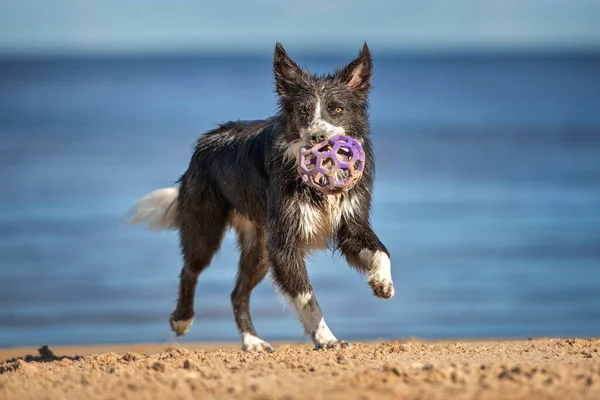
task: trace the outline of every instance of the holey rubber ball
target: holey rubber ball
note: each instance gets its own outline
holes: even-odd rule
[[[348,191],[354,187],[363,174],[365,162],[365,154],[360,144],[353,138],[343,135],[336,135],[311,147],[307,146],[300,148],[299,167],[299,173],[306,184],[322,191],[327,194],[335,194]]]

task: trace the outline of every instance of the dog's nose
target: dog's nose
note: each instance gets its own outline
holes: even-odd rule
[[[320,121],[312,124],[308,129],[310,141],[313,146],[330,138],[336,135],[343,133],[343,128],[334,126]]]
[[[321,131],[322,132],[316,132],[311,134],[310,139],[312,145],[315,145],[327,139],[328,137],[325,133]]]

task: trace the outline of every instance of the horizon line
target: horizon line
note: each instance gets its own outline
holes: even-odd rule
[[[56,59],[113,58],[118,59],[141,58],[173,58],[232,57],[271,57],[273,49],[241,48],[174,48],[152,49],[147,48],[131,49],[107,49],[103,50],[95,49],[59,49],[35,51],[12,49],[0,49],[0,60],[39,59]],[[588,56],[600,55],[600,46],[593,45],[589,46],[474,46],[452,47],[389,47],[369,45],[372,53],[382,57],[397,56],[417,57],[454,56],[464,57],[477,56]],[[354,56],[357,51],[354,47],[344,46],[329,50],[323,47],[316,49],[310,49],[306,46],[289,46],[288,52],[297,57],[343,57]]]

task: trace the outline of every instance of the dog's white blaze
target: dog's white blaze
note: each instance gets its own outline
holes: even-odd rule
[[[394,293],[393,284],[391,273],[391,262],[387,254],[379,250],[374,253],[369,250],[365,249],[360,252],[359,256],[363,261],[370,262],[371,269],[367,276],[368,282],[379,282],[386,286],[391,286],[392,297]]]
[[[329,343],[337,340],[325,322],[320,308],[316,302],[310,304],[313,299],[313,295],[310,291],[299,295],[291,300],[299,318],[303,324],[306,335],[310,335],[313,340],[315,345]]]
[[[179,335],[185,335],[189,330],[192,326],[194,321],[194,317],[191,318],[186,320],[172,321],[171,320],[172,330]]]
[[[320,98],[317,98],[317,100],[315,108],[315,112],[313,120],[313,122],[316,122],[320,120],[322,111],[321,110],[321,103]]]
[[[343,127],[334,125],[326,121],[322,117],[322,112],[321,99],[317,97],[317,101],[315,107],[315,112],[312,123],[312,126],[318,126],[320,130],[324,130],[327,134],[328,138],[336,135],[341,135],[345,134],[345,130]]]
[[[322,108],[321,99],[317,97],[314,114],[311,122],[309,126],[301,129],[300,134],[301,140],[294,141],[284,152],[285,159],[298,159],[299,155],[299,148],[304,145],[308,145],[311,141],[310,137],[312,132],[324,132],[326,137],[332,137],[338,135],[344,135],[346,132],[343,127],[334,125],[324,120],[322,114]]]

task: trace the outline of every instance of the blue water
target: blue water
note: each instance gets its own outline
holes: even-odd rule
[[[340,337],[352,340],[410,337],[461,338],[600,335],[600,56],[410,57],[376,56],[371,111],[377,168],[372,224],[391,252],[397,296],[389,301],[374,298],[363,278],[347,267],[341,257],[322,252],[309,259],[309,273],[330,327]],[[276,109],[269,58],[201,57],[0,61],[0,346],[78,343],[165,341],[172,339],[167,320],[175,302],[180,261],[176,234],[148,232],[142,227],[124,225],[124,214],[137,198],[154,189],[172,185],[187,166],[195,137],[216,124],[230,119],[262,119]],[[231,233],[211,266],[199,279],[196,324],[184,340],[238,340],[229,300],[238,256]],[[251,306],[258,331],[267,340],[302,340],[301,326],[279,300],[268,280],[255,289]],[[349,57],[303,57],[298,61],[319,73],[342,65]]]

